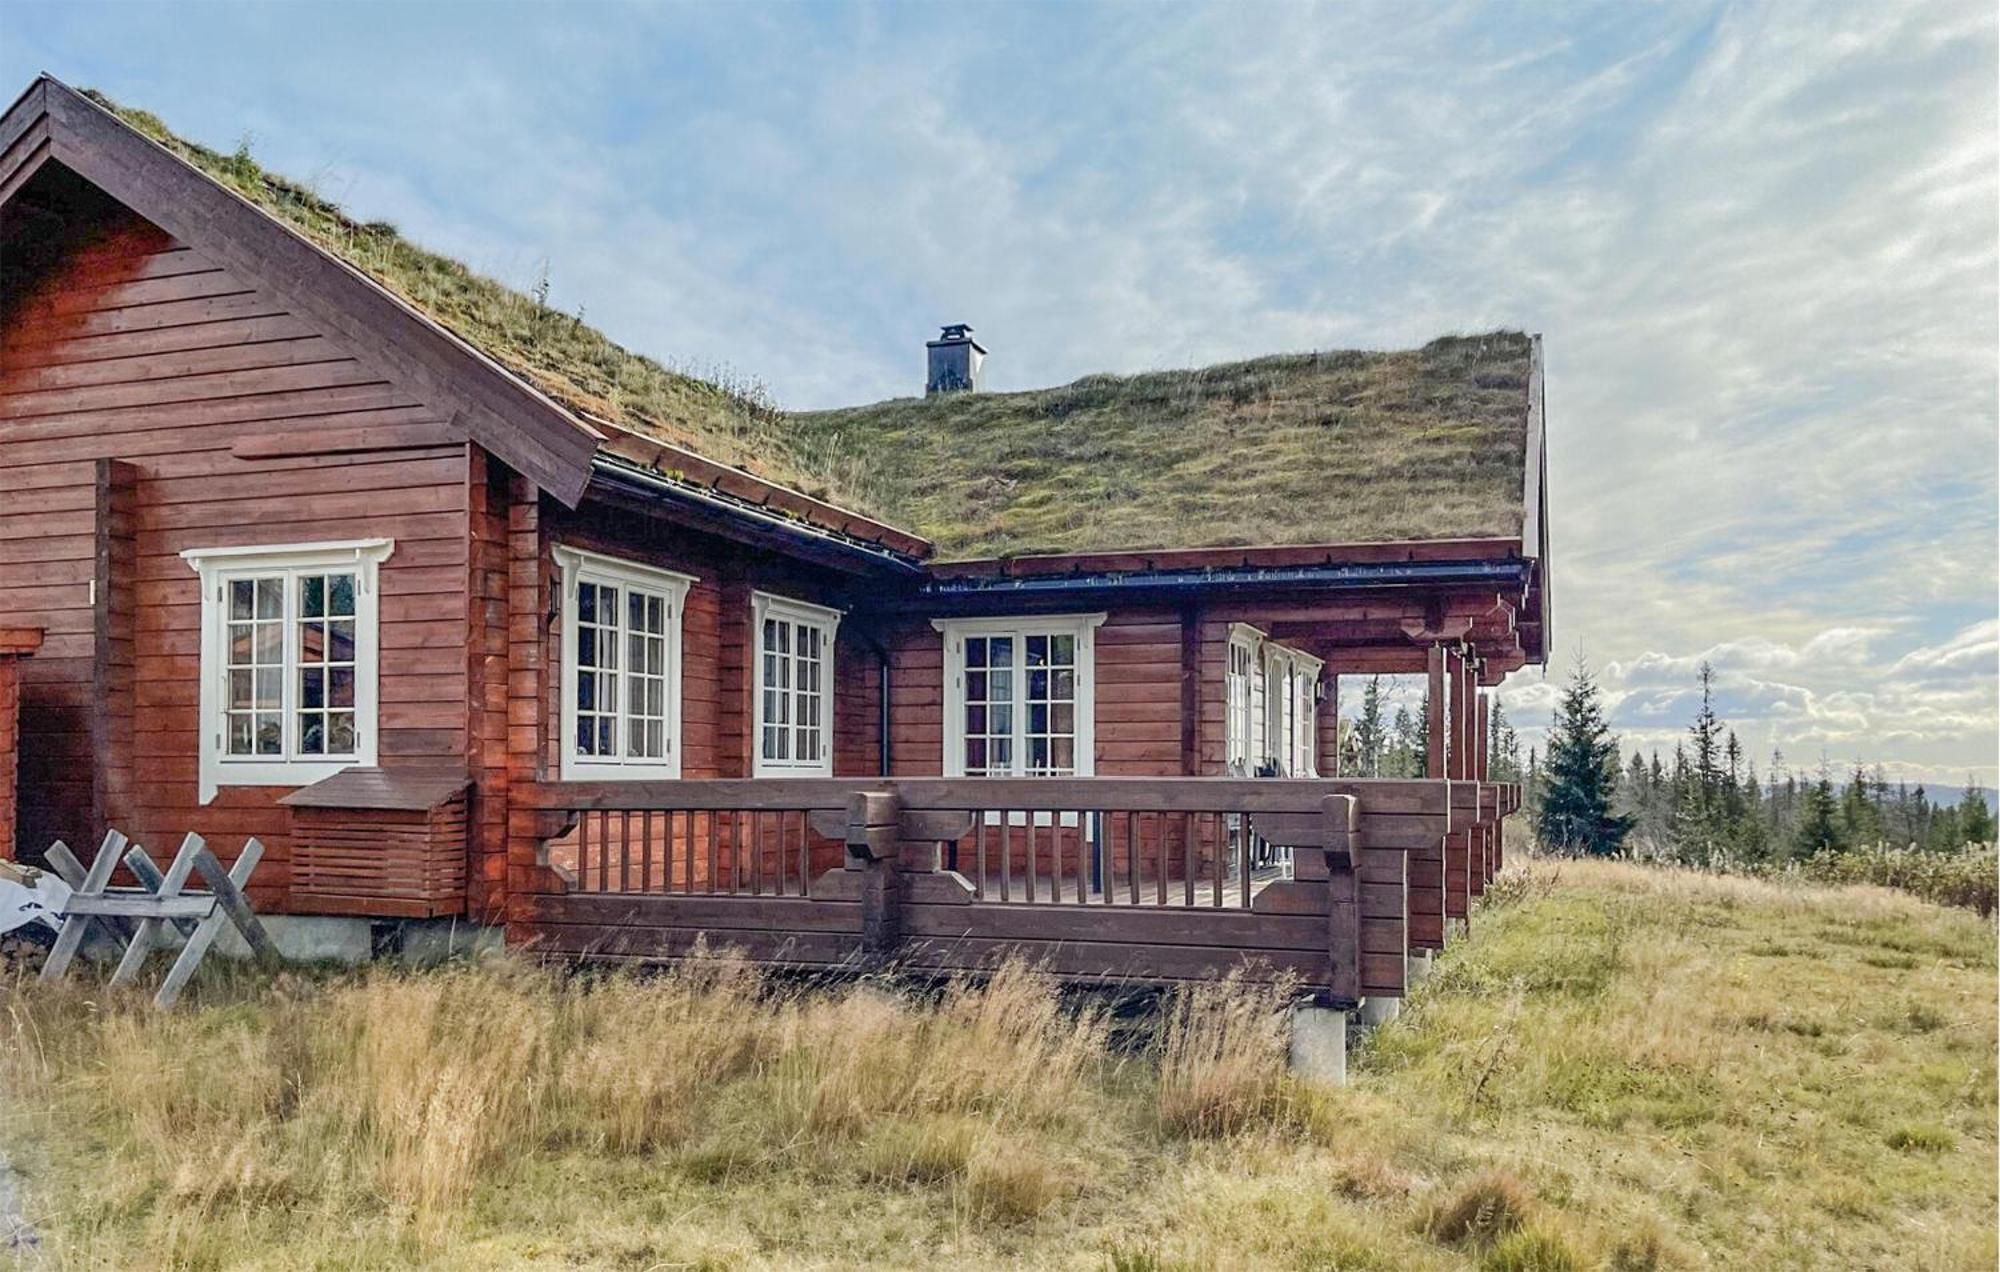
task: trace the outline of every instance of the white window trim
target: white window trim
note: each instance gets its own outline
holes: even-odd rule
[[[945,716],[943,723],[943,769],[947,777],[965,776],[964,741],[964,639],[969,636],[1000,635],[1071,635],[1076,640],[1076,670],[1075,777],[1091,777],[1095,771],[1095,631],[1109,616],[1104,612],[1063,615],[1036,615],[957,619],[932,619],[932,627],[941,633],[944,648]]]
[[[686,597],[698,577],[558,543],[552,550],[562,569],[561,615],[562,643],[560,772],[564,781],[629,781],[678,779],[681,775],[683,678],[683,619]],[[574,620],[578,583],[586,579],[663,594],[672,610],[668,620],[666,754],[661,760],[637,760],[578,755],[576,749],[577,625]]]
[[[1318,701],[1317,682],[1325,661],[1304,652],[1273,642],[1266,642],[1260,664],[1265,682],[1263,731],[1259,741],[1267,753],[1259,761],[1273,763],[1290,777],[1317,777],[1318,733],[1316,715]],[[1287,711],[1292,714],[1292,731],[1286,736],[1274,738]],[[1293,753],[1304,736],[1310,738],[1304,748],[1304,765],[1294,766]],[[1298,678],[1296,685],[1286,683],[1287,672]]]
[[[1261,714],[1257,709],[1263,666],[1262,650],[1268,636],[1261,630],[1246,623],[1232,623],[1229,630],[1229,649],[1224,663],[1225,751],[1225,768],[1241,761],[1244,776],[1253,775],[1258,763],[1256,752],[1262,742],[1259,732]],[[1238,648],[1248,651],[1249,663],[1241,723],[1243,730],[1240,755],[1230,753],[1230,743],[1240,740],[1232,736],[1236,723],[1234,705],[1229,699],[1230,659]]]
[[[842,613],[838,610],[756,590],[752,595],[752,626],[748,654],[754,663],[752,729],[750,744],[753,777],[782,776],[832,776],[835,729],[835,644]],[[762,645],[764,623],[768,617],[821,630],[823,643],[821,738],[821,759],[812,762],[766,760],[763,755],[765,696],[765,659]]]
[[[185,549],[180,555],[199,576],[201,593],[198,771],[198,802],[205,807],[226,786],[306,786],[353,766],[375,766],[379,752],[379,565],[394,552],[393,538]],[[352,757],[276,760],[225,756],[223,744],[226,662],[226,612],[222,592],[227,581],[243,574],[353,567],[357,578],[355,625],[355,721],[358,747]],[[297,666],[290,652],[295,636],[288,584],[286,625],[287,671],[283,702],[290,703]],[[287,730],[294,727],[292,706],[281,707]]]

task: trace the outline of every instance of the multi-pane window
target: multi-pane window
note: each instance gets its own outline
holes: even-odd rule
[[[1253,686],[1257,678],[1257,647],[1261,634],[1250,628],[1240,626],[1231,632],[1225,676],[1225,724],[1226,760],[1232,772],[1248,776],[1254,771],[1253,748]]]
[[[231,758],[352,757],[356,751],[356,627],[357,577],[353,571],[314,573],[282,572],[225,578],[226,666],[224,756]]]
[[[377,567],[394,547],[388,539],[323,544],[190,550],[182,554],[201,576],[203,614],[201,701],[204,721],[199,774],[203,803],[223,785],[307,784],[350,764],[374,761],[377,595]]]
[[[1312,776],[1315,772],[1317,677],[1321,663],[1308,655],[1276,645],[1266,645],[1262,664],[1263,700],[1263,763],[1283,776]]]
[[[564,772],[566,777],[657,777],[678,775],[680,613],[690,580],[686,576],[559,546],[567,603],[563,686]]]
[[[1101,616],[1076,618],[1021,621],[941,620],[936,624],[945,634],[951,702],[947,719],[946,770],[968,776],[1087,776],[1092,770],[1092,668],[1095,628]]]
[[[753,596],[753,622],[757,634],[756,735],[755,773],[831,774],[832,660],[838,612],[760,593]]]

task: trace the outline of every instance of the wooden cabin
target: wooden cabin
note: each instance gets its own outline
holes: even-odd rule
[[[156,848],[196,830],[227,855],[250,836],[265,846],[252,895],[269,914],[504,924],[509,941],[593,957],[672,958],[699,944],[736,944],[777,962],[832,963],[888,953],[947,969],[1027,950],[1076,975],[1178,980],[1244,963],[1290,971],[1335,1000],[1400,991],[1406,950],[1437,948],[1498,864],[1498,824],[1516,793],[1485,779],[1486,692],[1547,652],[1549,609],[1540,338],[1502,332],[1396,353],[1310,354],[1014,394],[977,392],[963,375],[927,397],[792,416],[636,359],[584,327],[256,170],[44,76],[0,118],[0,627],[40,629],[41,648],[20,663],[16,852],[92,843],[111,825]],[[1428,780],[1376,782],[1339,773],[1337,677],[1378,672],[1430,677]]]

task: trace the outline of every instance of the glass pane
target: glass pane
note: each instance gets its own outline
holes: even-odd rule
[[[1047,768],[1049,761],[1049,741],[1045,738],[1031,738],[1028,743],[1028,752],[1030,772],[1039,772]]]
[[[1051,766],[1057,773],[1067,773],[1075,770],[1074,741],[1068,738],[1058,738],[1051,741]]]
[[[252,716],[238,714],[230,717],[229,728],[228,752],[233,755],[246,755],[252,752],[253,723]]]
[[[1033,734],[1046,734],[1049,730],[1049,710],[1046,705],[1039,703],[1029,704],[1028,731]]]
[[[325,580],[323,576],[314,575],[305,577],[300,580],[300,612],[303,617],[319,617],[324,615],[326,599]]]
[[[595,755],[594,744],[595,735],[594,720],[589,717],[580,717],[577,722],[576,748],[578,753],[584,755]]]
[[[274,714],[259,714],[255,717],[256,723],[256,753],[262,755],[278,755],[282,753],[282,731],[281,718]]]
[[[336,668],[329,671],[328,705],[337,708],[352,708],[355,704],[355,671],[351,668]]]
[[[1074,665],[1076,660],[1075,649],[1075,637],[1068,635],[1061,635],[1052,638],[1052,661],[1064,665]]]
[[[234,580],[229,584],[230,602],[230,619],[248,619],[253,617],[253,601],[255,585],[252,580]]]
[[[614,723],[611,717],[605,716],[597,718],[597,755],[614,755]]]
[[[255,627],[255,646],[254,661],[259,664],[270,665],[281,663],[283,659],[283,626],[276,623],[261,623]]]
[[[968,672],[966,678],[966,697],[968,701],[984,701],[989,699],[988,673],[982,672]]]
[[[1002,636],[991,638],[989,645],[989,663],[995,667],[1010,667],[1013,660],[1013,637]]]
[[[589,583],[580,583],[578,587],[578,620],[582,623],[595,623],[597,619],[597,587]]]
[[[248,626],[231,626],[230,633],[229,662],[234,665],[246,665],[252,660],[252,628]]]
[[[256,581],[256,613],[259,618],[274,619],[283,617],[283,596],[284,580],[280,578],[261,578]]]
[[[335,712],[329,714],[328,753],[338,755],[353,755],[357,749],[357,733],[354,714],[350,713]]]
[[[318,668],[303,668],[300,674],[300,707],[310,709],[318,709],[324,707],[325,681],[325,670]]]
[[[300,625],[300,644],[299,657],[302,662],[321,662],[325,660],[325,624],[321,622],[308,622]]]
[[[1046,666],[1049,659],[1049,638],[1045,636],[1028,636],[1025,642],[1026,661],[1028,666]]]
[[[966,720],[966,732],[976,734],[987,732],[987,709],[983,706],[968,706]]]
[[[990,768],[1003,771],[1010,769],[1013,755],[1011,738],[994,738],[990,744]]]
[[[1052,672],[1051,697],[1062,699],[1073,699],[1075,695],[1075,671],[1065,669]]]
[[[351,616],[355,614],[355,576],[350,574],[338,574],[329,576],[329,589],[328,614],[338,616]]]
[[[577,635],[577,659],[580,667],[593,667],[598,665],[597,654],[597,632],[588,628],[581,628]]]
[[[1061,703],[1051,707],[1051,732],[1063,734],[1072,734],[1075,730],[1075,706],[1069,703]]]
[[[597,709],[596,676],[588,673],[580,673],[577,680],[577,706],[580,711],[590,712]]]
[[[328,654],[329,661],[342,662],[351,662],[355,660],[355,624],[352,620],[331,622],[328,626],[330,635]]]
[[[237,709],[247,708],[253,705],[253,672],[245,671],[231,671],[229,678],[228,706]]]
[[[1045,670],[1033,670],[1028,673],[1028,698],[1036,700],[1045,700],[1049,697],[1050,679],[1050,673]]]
[[[978,638],[971,638],[966,641],[965,656],[965,663],[968,668],[977,667],[984,667],[988,664],[986,643],[984,639]]]
[[[313,712],[299,715],[299,750],[300,754],[315,755],[324,753],[324,717],[319,713]]]
[[[973,737],[966,740],[966,765],[969,770],[977,771],[985,768],[987,760],[987,744],[984,738]]]
[[[647,755],[656,758],[663,758],[665,753],[664,742],[664,723],[658,720],[654,720],[647,723]]]
[[[1014,726],[1011,706],[1002,704],[991,707],[991,726],[988,733],[1000,735],[1011,735]]]
[[[260,669],[255,672],[255,698],[254,705],[261,709],[277,709],[281,704],[283,672],[281,668]]]

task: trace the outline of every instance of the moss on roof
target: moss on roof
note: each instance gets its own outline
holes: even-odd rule
[[[948,557],[1123,549],[1347,542],[1518,535],[1521,527],[1531,341],[1517,331],[1447,337],[1413,351],[1296,353],[1192,370],[1095,376],[1045,390],[908,398],[831,411],[783,413],[756,383],[719,384],[629,351],[580,320],[405,239],[388,223],[360,223],[303,184],[263,171],[245,149],[229,156],[177,137],[156,117],[90,92],[92,100],[380,283],[568,408],[669,442],[926,536]]]

